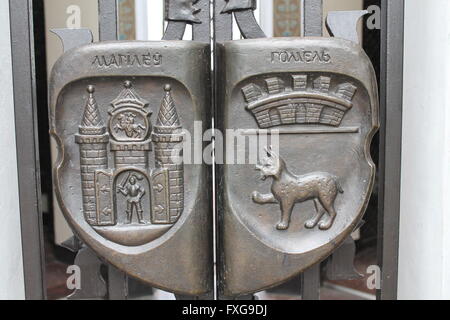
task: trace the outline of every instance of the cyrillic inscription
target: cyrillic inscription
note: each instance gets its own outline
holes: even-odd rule
[[[331,57],[329,53],[325,50],[307,50],[301,49],[299,50],[287,50],[273,51],[271,54],[271,62],[273,63],[277,62],[286,63],[309,63],[307,64],[313,63],[326,64],[331,63]]]
[[[133,66],[148,67],[155,66],[157,67],[162,65],[163,58],[160,53],[147,53],[142,55],[134,54],[124,54],[98,55],[93,58],[92,65],[101,68],[108,68],[135,67]]]

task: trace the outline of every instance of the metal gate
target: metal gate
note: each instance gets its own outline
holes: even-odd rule
[[[192,202],[185,190],[197,188],[189,182],[197,175],[201,176],[201,184],[208,187],[199,199],[198,218],[182,239],[188,239],[203,249],[187,254],[177,249],[178,241],[170,248],[173,261],[195,258],[196,264],[187,263],[190,284],[167,275],[162,288],[173,287],[178,299],[254,299],[254,292],[248,288],[266,289],[297,274],[295,270],[279,275],[267,268],[266,281],[243,283],[242,276],[235,276],[233,267],[241,269],[259,259],[243,244],[254,240],[242,235],[246,228],[257,234],[256,221],[246,225],[238,213],[234,222],[230,203],[239,205],[241,199],[231,200],[233,195],[225,191],[224,184],[233,186],[233,176],[221,165],[201,166],[198,171],[164,162],[164,152],[170,152],[171,144],[184,139],[177,129],[190,125],[189,116],[179,110],[181,118],[169,123],[161,120],[169,113],[176,116],[176,102],[192,97],[197,101],[211,102],[213,108],[201,107],[196,119],[204,119],[204,130],[211,129],[214,121],[216,128],[227,130],[237,120],[230,116],[238,98],[245,102],[249,118],[255,119],[259,129],[245,128],[248,136],[261,134],[261,130],[274,126],[310,123],[335,127],[334,133],[356,133],[355,128],[340,126],[346,110],[354,105],[358,108],[359,97],[352,102],[354,91],[363,90],[358,83],[370,83],[371,79],[349,74],[347,78],[341,75],[342,69],[333,70],[326,64],[331,57],[344,63],[346,52],[357,49],[333,49],[336,43],[301,43],[306,47],[319,48],[308,56],[289,50],[290,42],[263,40],[265,36],[254,17],[255,1],[172,1],[166,2],[167,28],[162,42],[149,54],[130,44],[125,50],[144,53],[129,74],[99,68],[90,78],[114,76],[124,82],[112,104],[110,126],[110,135],[89,117],[82,122],[94,125],[96,131],[81,124],[77,133],[74,154],[80,149],[82,161],[88,167],[94,150],[108,152],[105,143],[110,143],[117,169],[102,167],[95,172],[95,181],[101,181],[107,188],[97,187],[104,197],[97,196],[97,207],[104,207],[103,216],[96,207],[90,217],[88,199],[90,180],[82,180],[85,218],[89,225],[106,239],[132,249],[148,240],[157,238],[183,223],[183,206],[176,207],[180,201]],[[47,107],[36,93],[45,80],[35,67],[34,36],[37,23],[33,18],[33,0],[11,0],[10,5],[19,178],[26,293],[27,299],[46,299],[39,153],[38,118]],[[380,93],[380,129],[377,179],[378,191],[378,264],[381,269],[381,286],[378,291],[378,299],[396,299],[400,188],[403,22],[403,1],[382,0]],[[74,263],[82,269],[81,289],[74,292],[70,299],[127,299],[135,293],[148,294],[153,288],[132,278],[140,278],[145,281],[155,276],[142,272],[149,263],[144,259],[128,260],[126,251],[122,259],[114,260],[121,249],[103,250],[101,242],[91,241],[87,247],[75,236],[67,246],[78,253]],[[290,266],[304,260],[320,262],[310,267],[305,262],[297,289],[304,300],[320,300],[321,270],[325,270],[329,278],[340,280],[354,277],[355,242],[347,233],[345,238],[331,241],[335,244],[325,251],[297,261],[284,257],[283,263]],[[202,73],[190,87],[191,75],[166,68],[152,77],[162,77],[170,73],[172,79],[161,86],[153,82],[146,87],[162,102],[156,108],[158,120],[150,131],[148,103],[137,90],[145,86],[139,80],[146,75],[143,67],[159,65],[168,52],[176,52],[177,59],[169,60],[175,70],[179,59],[185,68]],[[77,57],[67,53],[63,75],[51,85],[50,92],[55,102],[59,92],[78,86],[75,81],[82,78],[83,67]],[[101,42],[117,39],[117,5],[115,0],[99,0],[99,26]],[[340,13],[328,17],[329,31],[337,37],[356,41],[355,23],[365,12]],[[304,36],[322,37],[322,0],[305,0],[303,8]],[[108,44],[105,50],[101,43],[83,51],[71,51],[94,58],[86,62],[86,70],[96,63],[100,66],[108,64],[102,55],[106,52],[118,52],[118,59],[132,63],[121,45]],[[110,226],[127,227],[127,221],[118,222],[113,210],[127,212],[128,219],[155,225],[141,232],[139,237],[117,236],[104,228]],[[260,66],[250,60],[262,61],[265,57],[261,53],[269,54],[273,65],[304,59],[318,59],[325,67],[305,68],[287,78],[282,67]],[[65,51],[90,43],[92,38],[89,30],[53,30],[61,38]],[[97,101],[114,83],[95,85],[82,82],[87,88],[81,108],[89,109],[95,119]],[[140,158],[139,151],[155,150],[155,169],[128,167],[122,163],[128,156],[120,155],[130,151],[130,156]],[[108,208],[115,193],[129,196],[134,186],[139,185],[142,190],[138,203],[128,199],[129,208]],[[268,149],[266,162],[291,166],[292,156],[285,157],[286,151]],[[311,178],[336,184],[335,201],[339,202],[340,193],[350,193],[348,186],[339,186],[339,177],[325,175]],[[233,15],[236,20],[243,38],[260,40],[245,42],[241,47],[225,41],[232,40]],[[121,127],[124,107],[137,123],[127,140],[126,128]],[[332,101],[331,113],[315,114],[318,97]],[[193,26],[193,42],[180,45],[172,41],[181,39],[188,24]],[[277,202],[267,196],[255,190],[253,201],[260,204]],[[334,227],[332,219],[327,226],[318,220],[309,227],[324,230]],[[255,252],[278,259],[277,255],[255,245]],[[77,234],[83,234],[85,221],[74,223]],[[293,101],[299,106],[293,118],[288,117]],[[252,65],[252,69],[262,68],[261,74],[244,71],[246,65]],[[281,232],[291,227],[283,221],[275,227]],[[148,217],[144,216],[142,206],[154,207]],[[189,64],[189,59],[203,55],[203,60]],[[298,130],[297,134],[314,135],[318,132]],[[283,99],[284,92],[289,95],[289,102],[276,104]],[[236,87],[225,87],[224,76],[229,83],[236,83]],[[70,93],[64,93],[64,101],[74,99]],[[330,98],[330,83],[337,93]],[[161,268],[157,261],[152,261],[151,268]],[[214,57],[211,69],[207,60],[210,55]],[[178,185],[171,184],[170,179],[181,180]],[[231,265],[243,257],[244,264]],[[204,238],[191,236],[204,231]],[[112,261],[127,274],[105,261]],[[182,292],[203,292],[197,295],[188,295]],[[305,105],[304,118],[298,110]],[[50,122],[62,116],[52,114]],[[214,214],[212,198],[217,198]],[[252,55],[251,59],[245,61],[244,55]],[[363,58],[359,70],[366,65]],[[248,274],[259,271],[249,268]],[[245,211],[245,205],[240,205],[240,211]],[[275,241],[267,247],[279,245]],[[53,134],[60,129],[52,127]],[[294,201],[303,202],[300,196]]]

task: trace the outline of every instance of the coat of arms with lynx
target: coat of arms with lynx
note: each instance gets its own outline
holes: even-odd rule
[[[294,174],[289,171],[284,160],[270,148],[266,148],[267,155],[256,168],[261,172],[261,178],[264,180],[268,177],[274,178],[271,189],[272,194],[262,194],[256,191],[253,194],[253,201],[259,204],[279,203],[281,208],[281,220],[277,227],[278,230],[285,230],[289,229],[293,209],[296,203],[301,203],[309,200],[313,200],[315,205],[316,213],[314,217],[306,222],[305,227],[309,229],[315,228],[318,224],[320,230],[327,230],[331,228],[337,215],[335,208],[335,201],[339,193],[344,193],[337,177],[331,174],[322,172],[317,172],[299,176]],[[323,217],[327,214],[327,217]]]

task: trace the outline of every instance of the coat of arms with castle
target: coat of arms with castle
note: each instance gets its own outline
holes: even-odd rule
[[[172,95],[170,84],[161,89],[161,104],[155,125],[150,124],[152,113],[148,102],[141,98],[133,88],[131,81],[125,81],[123,90],[111,104],[108,114],[108,122],[104,121],[95,98],[95,87],[91,85],[87,87],[88,97],[78,134],[75,138],[80,150],[80,160],[83,212],[86,222],[98,232],[113,241],[126,245],[139,245],[150,241],[159,236],[176,223],[183,211],[184,205],[184,166],[181,160],[183,137],[182,128]],[[155,168],[150,168],[150,154],[154,151]],[[133,236],[129,236],[130,229],[139,231]]]

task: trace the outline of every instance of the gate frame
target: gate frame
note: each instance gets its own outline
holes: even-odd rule
[[[9,0],[13,78],[15,119],[18,168],[19,198],[20,205],[23,263],[24,272],[25,298],[29,300],[40,300],[46,298],[44,245],[41,200],[41,192],[37,112],[34,36],[33,15],[33,0]]]
[[[387,0],[382,0],[381,5],[381,57],[380,96],[380,112],[381,122],[380,135],[379,176],[378,233],[377,249],[378,263],[381,270],[381,286],[377,291],[377,299],[384,300],[397,300],[399,240],[400,206],[401,176],[402,146],[402,121],[403,99],[404,21],[404,0],[391,1]]]
[[[10,8],[14,94],[19,186],[25,290],[25,297],[32,300],[46,299],[44,245],[42,216],[38,134],[37,123],[36,79],[34,64],[35,58],[34,53],[33,0],[9,0]],[[397,299],[398,251],[399,231],[402,133],[403,69],[404,0],[389,1],[382,0],[381,55],[381,75],[380,84],[381,100],[380,161],[378,248],[378,262],[381,269],[381,287],[377,293],[377,298],[382,300]],[[117,20],[109,21],[112,15],[117,15],[116,11],[103,15],[101,9],[99,20],[105,28],[99,32],[104,34],[103,39],[112,38],[117,29]],[[99,0],[99,5],[111,8],[115,0]],[[217,28],[224,32],[223,26]],[[221,37],[218,32],[215,36]]]

